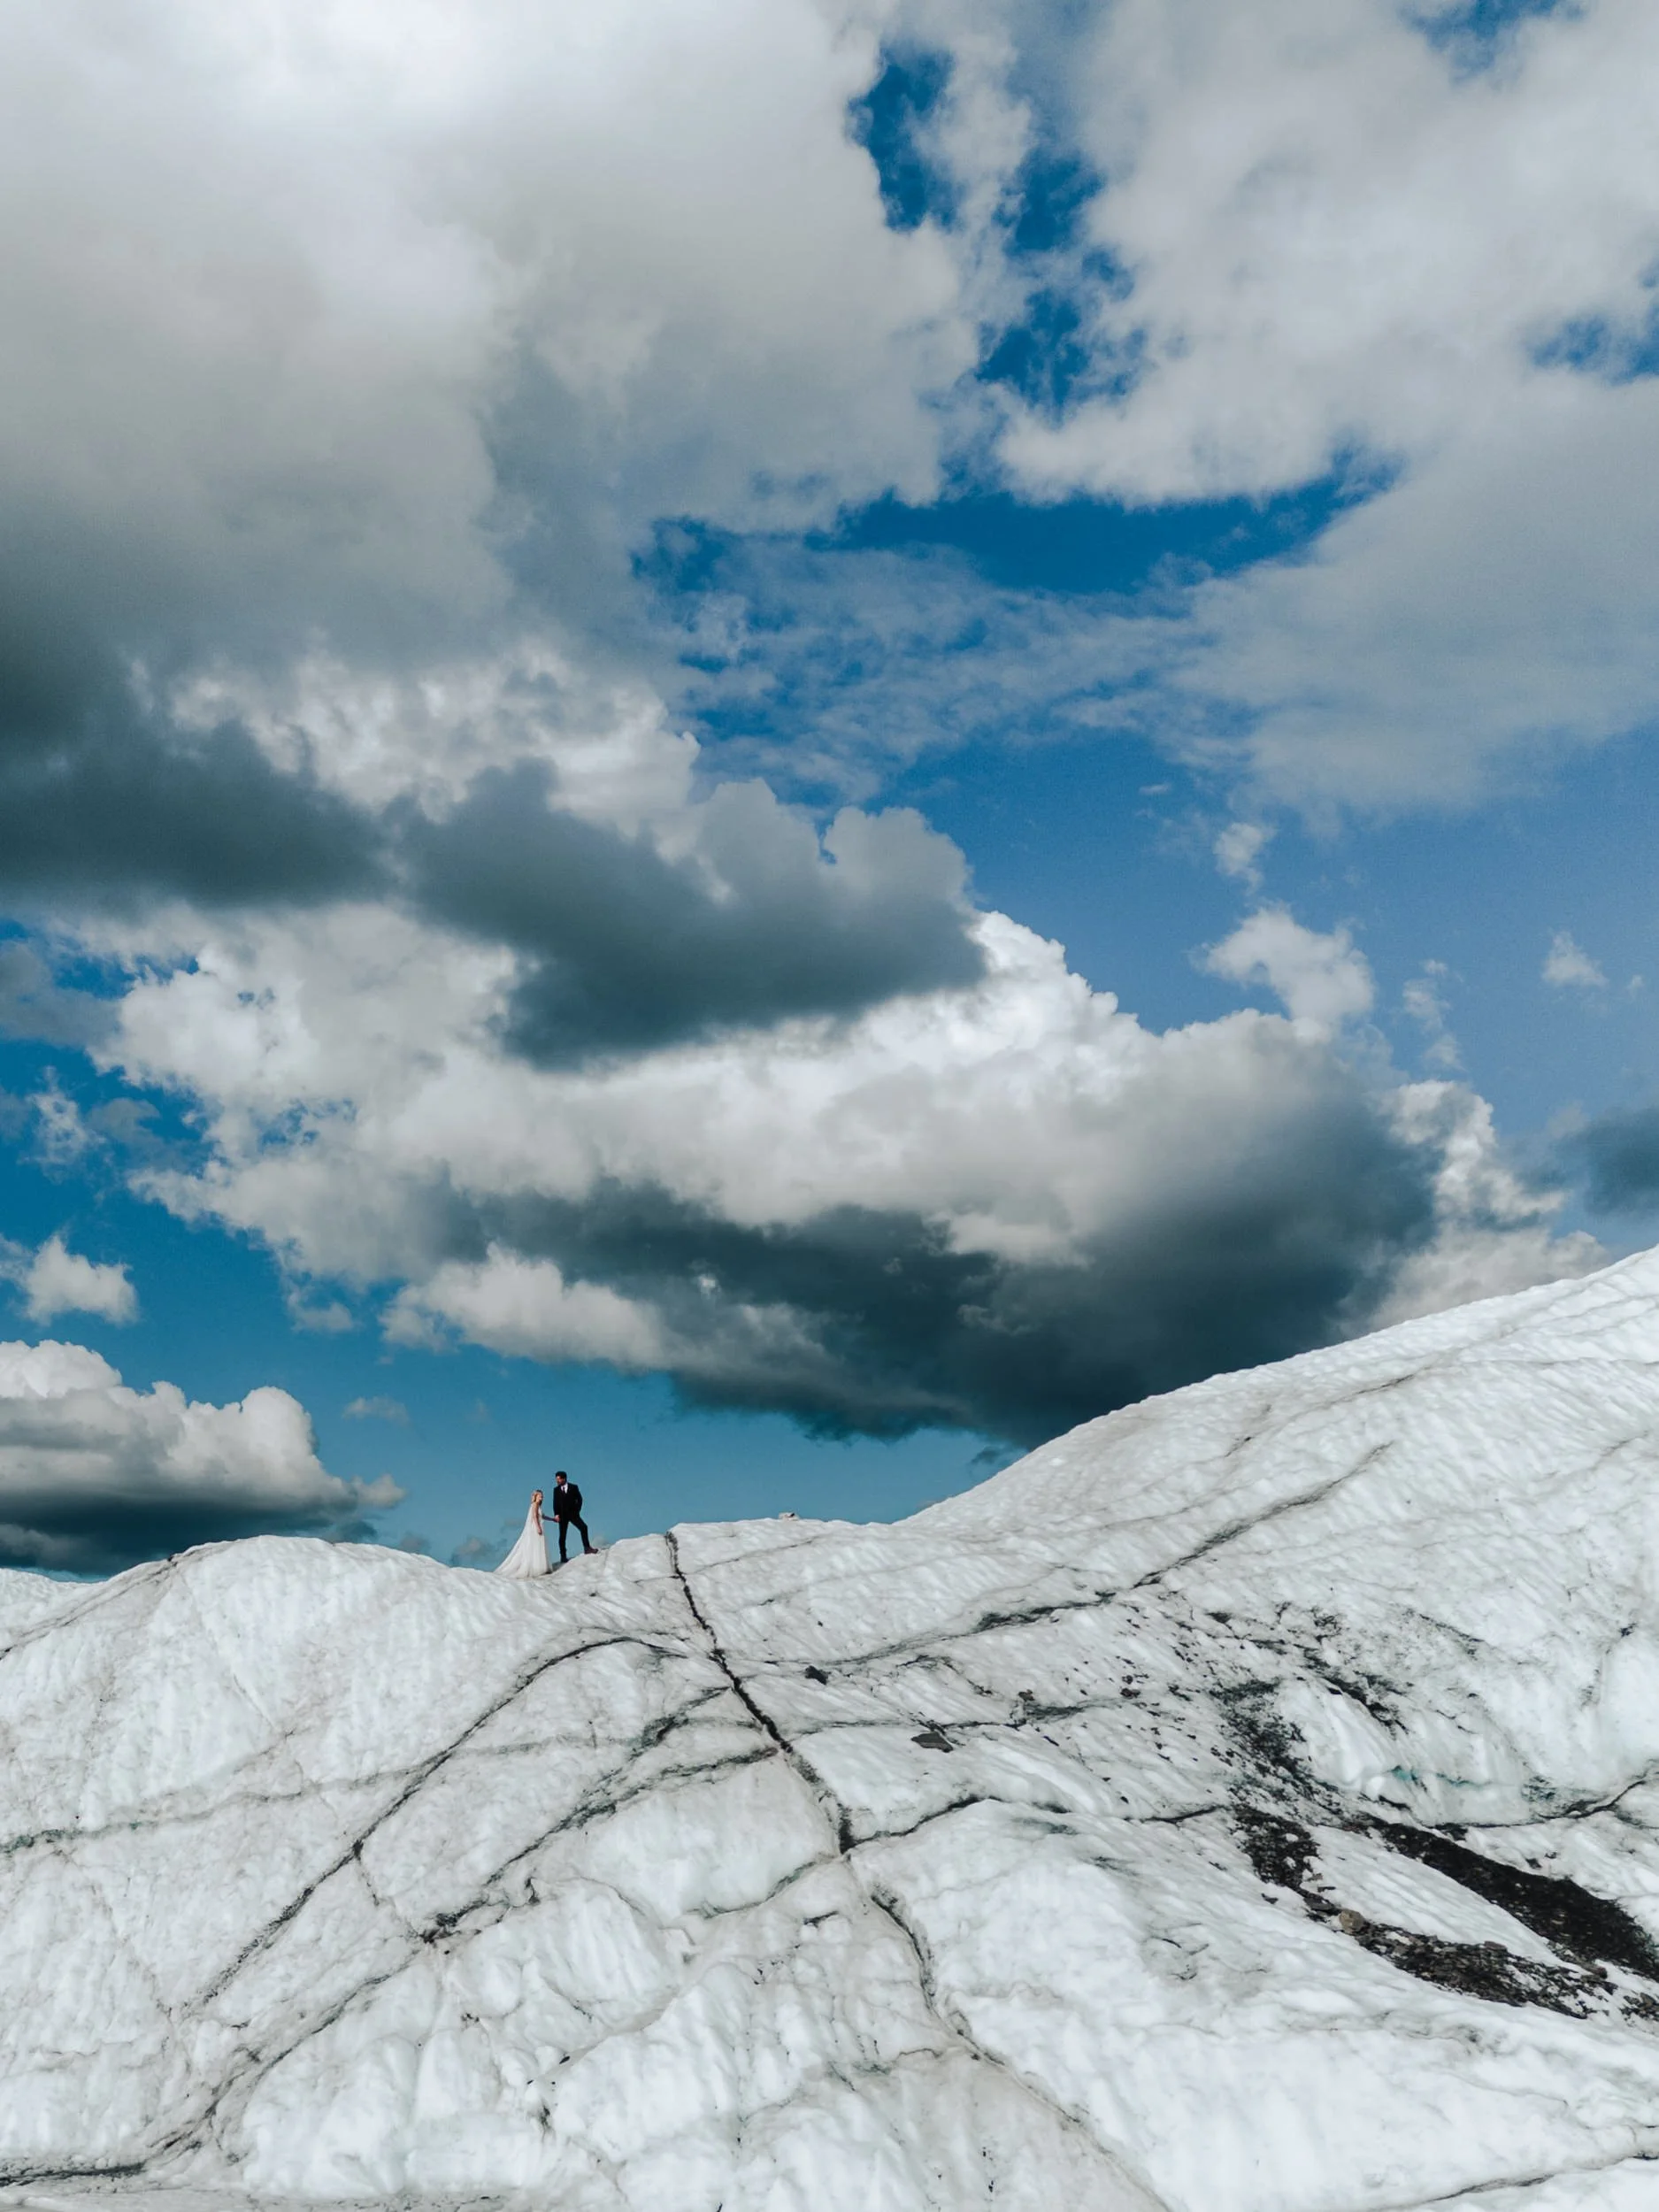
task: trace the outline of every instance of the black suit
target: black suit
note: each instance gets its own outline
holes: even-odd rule
[[[561,1487],[556,1485],[552,1494],[552,1503],[557,1528],[560,1562],[565,1563],[567,1558],[568,1530],[572,1524],[580,1534],[585,1554],[594,1550],[585,1522],[581,1517],[582,1496],[580,1488],[572,1483]]]

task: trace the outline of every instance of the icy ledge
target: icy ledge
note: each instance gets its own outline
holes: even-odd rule
[[[194,2212],[334,2196],[606,2212],[1353,2212],[1462,2202],[1486,2212],[1655,2212],[1659,2150],[1659,1256],[1462,1311],[1271,1369],[1222,1379],[1079,1429],[967,1496],[893,1528],[788,1524],[683,1527],[520,1586],[385,1552],[274,1539],[206,1549],[88,1591],[1,1576],[0,2200],[46,2207],[135,2200]]]

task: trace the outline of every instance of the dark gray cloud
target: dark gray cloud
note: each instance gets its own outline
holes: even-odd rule
[[[1584,1178],[1588,1202],[1596,1211],[1644,1213],[1659,1209],[1659,1103],[1611,1110],[1595,1118],[1563,1141],[1557,1151],[1566,1173]]]
[[[283,772],[234,723],[188,741],[130,714],[98,711],[63,741],[0,742],[0,893],[25,910],[65,901],[125,909],[161,896],[249,910],[367,895],[398,898],[423,918],[514,949],[522,963],[504,1032],[509,1048],[541,1064],[572,1064],[596,1052],[634,1051],[803,1014],[849,1015],[898,994],[972,981],[981,970],[957,850],[907,811],[838,817],[825,839],[759,784],[726,785],[684,812],[689,849],[671,859],[650,840],[549,805],[550,772],[540,764],[482,773],[451,812],[434,819],[406,802],[375,813],[326,790],[309,772]],[[36,952],[23,944],[0,949],[0,1033],[84,1046],[108,1033],[111,1013],[95,995],[58,989]]]
[[[204,1544],[266,1534],[320,1535],[342,1541],[371,1541],[375,1524],[356,1509],[337,1512],[320,1508],[295,1511],[226,1497],[209,1502],[116,1491],[90,1499],[45,1488],[31,1491],[26,1487],[0,1496],[0,1567],[49,1570],[96,1577],[118,1573],[133,1565]]]
[[[480,1260],[490,1246],[555,1260],[567,1279],[600,1284],[656,1310],[684,1352],[674,1374],[691,1402],[787,1412],[820,1432],[896,1435],[931,1424],[961,1426],[1029,1445],[1141,1396],[1331,1342],[1361,1326],[1434,1229],[1433,1157],[1403,1141],[1358,1087],[1336,1088],[1244,1151],[1190,1161],[1185,1179],[1156,1193],[1064,1265],[951,1248],[941,1230],[915,1215],[841,1205],[795,1227],[746,1228],[663,1192],[609,1186],[575,1204],[529,1198],[479,1216],[458,1256]],[[797,1328],[787,1340],[754,1318],[782,1309]]]
[[[479,777],[462,804],[438,822],[404,812],[400,840],[414,902],[426,914],[518,949],[526,965],[512,998],[507,1037],[512,1049],[543,1065],[568,1063],[595,1051],[634,1051],[806,1014],[850,1015],[899,994],[971,983],[981,972],[956,849],[908,812],[839,817],[820,851],[817,833],[757,784],[725,785],[687,813],[695,841],[682,858],[666,858],[653,841],[549,807],[547,771],[528,765]]]
[[[20,735],[0,727],[0,895],[27,908],[71,900],[82,905],[128,907],[149,897],[176,896],[209,907],[304,902],[370,892],[382,882],[381,834],[371,819],[303,772],[286,773],[274,765],[245,731],[231,725],[188,740],[166,730],[111,696],[67,728]]]
[[[280,1389],[257,1389],[238,1404],[217,1406],[190,1402],[165,1382],[145,1393],[125,1388],[114,1369],[85,1348],[50,1340],[37,1345],[0,1344],[0,1564],[102,1574],[191,1545],[260,1532],[317,1532],[346,1539],[368,1533],[367,1515],[402,1496],[388,1479],[369,1486],[339,1481],[319,1463],[309,1419],[299,1403]]]
[[[202,679],[289,701],[319,666],[340,687],[322,718],[335,734],[376,684],[436,685],[523,642],[638,680],[678,660],[641,609],[631,555],[661,506],[746,523],[821,519],[895,483],[925,489],[941,434],[934,395],[971,357],[969,328],[940,348],[953,290],[929,241],[901,248],[883,229],[865,157],[847,140],[840,79],[813,79],[780,19],[776,52],[747,19],[709,18],[697,38],[740,124],[710,142],[700,69],[646,71],[626,26],[603,27],[580,88],[568,71],[569,24],[488,5],[373,54],[348,37],[349,62],[327,62],[341,26],[331,9],[301,4],[296,34],[312,60],[273,111],[259,39],[223,38],[190,0],[180,15],[109,27],[35,8],[0,22],[0,99],[15,160],[0,182],[0,321],[7,334],[6,410],[0,424],[0,899],[119,900],[153,890],[219,906],[360,892],[382,851],[374,825],[303,774],[280,774],[234,726],[189,744],[130,707]],[[463,50],[465,96],[416,121],[403,111],[410,70],[446,72]],[[419,714],[383,733],[403,789],[425,788]],[[779,169],[776,134],[815,157]]]
[[[304,770],[285,774],[234,721],[219,729],[180,730],[164,706],[172,683],[219,652],[273,647],[261,634],[272,618],[271,577],[237,572],[223,545],[183,552],[159,530],[149,540],[112,516],[71,518],[21,503],[0,516],[0,900],[27,906],[127,905],[156,895],[215,905],[320,897],[365,884],[375,846],[370,826]],[[323,611],[284,600],[277,650],[294,651],[296,618],[318,622]]]

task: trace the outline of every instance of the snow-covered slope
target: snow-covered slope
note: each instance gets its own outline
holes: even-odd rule
[[[1657,2212],[1659,2162],[1659,1255],[1533,1291],[1152,1402],[1077,1431],[972,1493],[893,1528],[774,1523],[681,1528],[518,1586],[378,1550],[274,1539],[205,1549],[89,1590],[0,1577],[0,2197],[42,2205],[159,2199],[186,2208],[320,2197],[532,2204],[549,2212],[1332,2212],[1465,2201],[1489,2212]]]

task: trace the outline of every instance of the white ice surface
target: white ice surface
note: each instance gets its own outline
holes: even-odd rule
[[[1659,1255],[1530,1292],[1151,1402],[1074,1432],[974,1492],[894,1527],[779,1523],[681,1527],[519,1585],[382,1550],[276,1539],[210,1548],[88,1589],[0,1575],[0,2200],[41,2207],[141,2202],[198,2212],[332,2198],[591,2212],[1345,2212],[1478,2203],[1483,2212],[1659,2212]],[[1502,1870],[1568,1878],[1560,1896],[1622,1907],[1624,1952],[1506,1905]],[[1493,1870],[1473,1885],[1447,1832]]]

